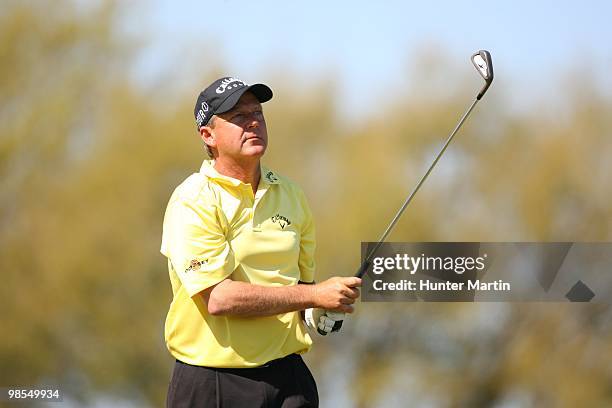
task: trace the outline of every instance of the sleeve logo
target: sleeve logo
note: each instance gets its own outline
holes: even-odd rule
[[[195,259],[190,262],[189,266],[185,269],[185,273],[194,272],[200,270],[202,265],[206,264],[209,260],[197,260]]]

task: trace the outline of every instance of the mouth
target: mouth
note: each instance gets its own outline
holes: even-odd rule
[[[258,141],[262,141],[263,143],[263,139],[261,137],[257,136],[252,136],[245,138],[244,142],[246,143],[247,142],[253,140]]]

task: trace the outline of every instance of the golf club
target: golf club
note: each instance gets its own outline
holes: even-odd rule
[[[445,151],[455,135],[461,127],[476,105],[478,101],[482,98],[492,83],[494,75],[492,61],[490,53],[485,50],[480,50],[471,56],[471,61],[479,73],[485,81],[485,84],[478,94],[473,102],[461,118],[451,133],[446,142],[426,172],[414,188],[374,247],[365,258],[355,275],[357,277],[361,278],[367,271],[375,254],[392,230],[405,210],[440,158]],[[334,318],[335,322],[332,331],[336,331],[341,328],[343,320],[337,320],[342,318],[343,313],[327,312],[328,316]],[[318,328],[319,334],[326,335],[324,331]]]
[[[357,277],[362,277],[367,270],[375,253],[380,247],[390,233],[409,204],[417,192],[439,160],[456,134],[472,111],[476,104],[483,96],[491,85],[494,76],[491,56],[489,52],[485,50],[481,50],[471,56],[472,62],[486,83],[476,96],[476,98],[461,118],[451,133],[446,142],[426,172],[401,207],[375,246],[368,254],[355,275]]]

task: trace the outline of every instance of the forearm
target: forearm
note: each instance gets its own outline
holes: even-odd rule
[[[256,285],[248,283],[226,279],[204,294],[209,312],[213,315],[260,316],[268,316],[301,310],[311,307],[315,307],[315,290],[314,285],[308,285],[300,284],[292,286],[278,287],[271,287]]]

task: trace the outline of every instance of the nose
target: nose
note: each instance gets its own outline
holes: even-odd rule
[[[258,128],[260,125],[260,123],[258,119],[254,117],[249,121],[248,125],[247,123],[247,128],[251,129],[252,128]]]
[[[260,126],[262,118],[257,114],[250,114],[248,118],[247,127],[247,128],[251,129],[252,128],[257,128]]]

